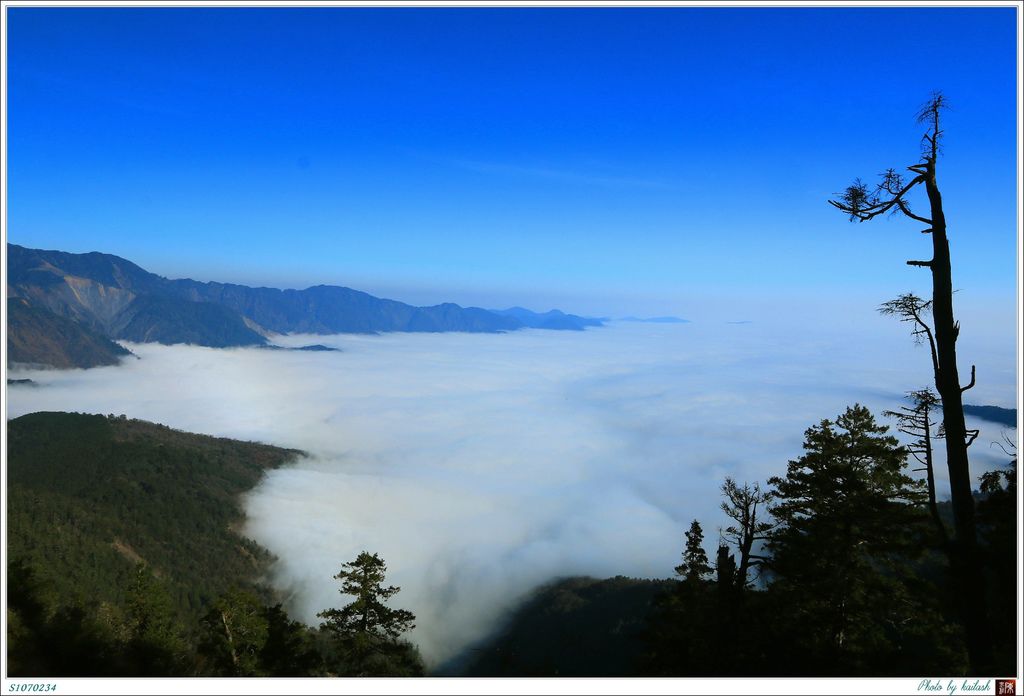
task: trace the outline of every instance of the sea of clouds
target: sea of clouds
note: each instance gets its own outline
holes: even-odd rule
[[[804,429],[858,401],[877,413],[900,406],[903,393],[930,384],[927,349],[912,344],[903,325],[867,313],[863,316],[735,324],[716,322],[671,325],[618,323],[584,332],[521,331],[507,334],[408,334],[279,337],[282,347],[324,343],[340,353],[126,344],[137,356],[116,367],[66,371],[28,371],[9,375],[32,378],[39,386],[8,388],[8,418],[40,409],[125,414],[187,430],[299,448],[309,454],[291,466],[270,472],[246,500],[247,533],[278,556],[271,580],[288,594],[292,615],[315,625],[317,611],[347,603],[332,576],[364,548],[388,561],[388,581],[403,588],[393,602],[417,614],[414,639],[430,664],[438,664],[487,636],[531,589],[560,576],[670,577],[683,547],[683,533],[693,518],[701,519],[710,554],[722,524],[718,491],[725,475],[752,482],[785,472],[787,460],[800,456]],[[979,383],[967,402],[1016,407],[1015,344],[1010,340],[980,340],[967,347],[979,370]],[[997,447],[1002,427],[971,419],[983,431],[972,451],[975,474],[1008,461]]]

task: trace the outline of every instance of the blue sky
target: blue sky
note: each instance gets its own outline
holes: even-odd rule
[[[942,89],[950,101],[940,179],[950,228],[955,283],[971,301],[1014,306],[1016,270],[1016,10],[1012,8],[490,8],[168,8],[8,8],[8,240],[25,246],[115,253],[163,275],[286,287],[336,283],[419,304],[450,301],[483,306],[523,305],[597,314],[633,313],[695,315],[703,302],[725,307],[812,297],[873,306],[906,290],[928,291],[927,273],[903,262],[929,256],[928,239],[897,218],[853,225],[825,202],[852,180],[918,161],[920,129],[912,117],[934,89]]]

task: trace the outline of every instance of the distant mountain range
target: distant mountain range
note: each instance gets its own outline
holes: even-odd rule
[[[517,319],[524,327],[557,330],[576,330],[581,331],[588,327],[603,326],[604,320],[596,318],[584,317],[564,313],[556,309],[551,310],[545,313],[537,313],[521,307],[513,307],[505,310],[490,310],[496,314]]]
[[[631,316],[619,318],[620,321],[629,322],[654,323],[692,323],[688,320],[673,316],[666,316],[643,318]]]
[[[148,272],[124,258],[96,252],[81,254],[27,248],[8,243],[7,297],[18,298],[18,321],[8,327],[11,346],[7,361],[67,367],[88,367],[116,362],[117,350],[99,341],[125,340],[134,342],[185,343],[215,347],[265,345],[274,333],[311,333],[315,334],[397,332],[504,332],[528,327],[570,331],[603,324],[600,320],[568,315],[556,310],[541,315],[518,307],[498,312],[448,303],[427,307],[417,307],[344,287],[321,285],[298,291],[182,279],[172,280]],[[109,355],[99,356],[99,346],[104,345]]]
[[[1012,409],[988,405],[981,405],[963,404],[963,413],[968,416],[973,416],[980,419],[1014,428],[1017,428],[1017,409]]]

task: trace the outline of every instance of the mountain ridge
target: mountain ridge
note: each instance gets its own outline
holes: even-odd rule
[[[520,308],[499,312],[449,303],[420,307],[380,297],[347,287],[319,284],[301,290],[269,288],[191,279],[169,279],[150,272],[122,257],[100,252],[77,254],[56,250],[34,249],[8,243],[7,296],[24,300],[31,305],[111,340],[170,344],[185,343],[214,347],[255,346],[268,344],[268,337],[282,333],[312,333],[449,332],[498,333],[530,327],[557,330],[580,330],[586,326],[600,326],[603,322],[553,310],[543,315]],[[28,327],[25,331],[39,333],[40,327]],[[28,360],[46,364],[46,360]]]
[[[568,314],[556,309],[541,313],[535,312],[519,306],[515,306],[504,310],[488,310],[496,314],[513,318],[521,322],[525,327],[555,330],[568,330],[581,331],[588,327],[599,327],[604,325],[603,319]]]

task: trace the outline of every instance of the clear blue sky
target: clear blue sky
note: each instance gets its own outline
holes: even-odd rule
[[[840,296],[877,303],[907,289],[927,290],[927,272],[904,266],[905,259],[929,257],[928,238],[895,219],[854,226],[825,202],[851,180],[916,162],[920,132],[913,115],[933,90],[942,89],[952,105],[940,174],[952,239],[956,285],[974,296],[1014,301],[1016,268],[1016,10],[1012,8],[489,8],[230,8],[8,8],[8,240],[25,246],[116,253],[162,275],[290,287],[337,283],[420,304],[446,300],[486,306],[524,305],[593,313],[692,313],[700,297]]]

